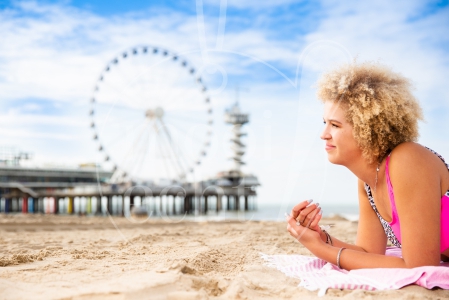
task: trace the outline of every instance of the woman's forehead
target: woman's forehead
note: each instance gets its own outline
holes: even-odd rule
[[[334,119],[339,121],[342,122],[345,120],[345,114],[346,110],[340,102],[336,102],[326,101],[324,105],[324,111],[323,118],[326,119]]]

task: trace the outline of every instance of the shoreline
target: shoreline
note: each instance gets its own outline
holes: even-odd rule
[[[318,294],[298,287],[299,279],[289,278],[280,272],[266,265],[259,254],[295,254],[310,255],[309,251],[287,234],[285,222],[267,221],[192,222],[184,221],[179,223],[149,222],[142,224],[133,224],[124,218],[113,218],[115,225],[103,217],[85,217],[37,215],[32,217],[0,215],[0,264],[8,264],[0,268],[0,299],[202,299],[314,299]],[[415,285],[395,291],[328,290],[327,297],[331,299],[344,297],[354,299],[382,296],[391,299],[449,297],[449,291],[439,290],[428,291]],[[329,231],[343,241],[355,242],[357,223],[325,217],[322,224],[335,224]]]

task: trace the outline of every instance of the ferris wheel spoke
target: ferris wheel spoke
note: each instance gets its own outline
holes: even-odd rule
[[[162,140],[161,146],[165,149],[166,153],[170,153],[167,160],[169,161],[172,166],[172,169],[176,172],[178,176],[185,173],[185,168],[179,160],[179,158],[176,152],[172,147],[168,141],[162,137],[161,141]]]
[[[155,78],[150,76],[151,72],[149,67],[144,74],[147,82],[153,82],[153,86],[158,87],[159,87],[161,83],[162,77],[159,76]],[[147,85],[143,87],[142,95],[144,95],[146,99],[151,99],[152,97],[152,92],[154,92],[152,88]]]
[[[163,126],[162,128],[163,128],[165,135],[165,139],[168,145],[172,152],[174,157],[180,168],[182,173],[186,173],[187,166],[183,166],[183,164],[181,161],[181,154],[180,156],[181,151],[181,147],[178,145],[176,145],[176,142],[172,139],[168,130],[166,126],[161,122]]]
[[[201,93],[199,93],[194,95],[190,92],[187,97],[184,89],[180,89],[179,92],[171,97],[166,108],[168,110],[169,110],[178,106],[180,102],[181,101],[185,103],[197,102],[198,98],[202,99],[205,96]]]
[[[129,74],[125,74],[125,69],[120,67],[123,63],[119,66],[117,66],[117,69],[119,74],[125,83],[124,88],[134,92],[131,94],[126,94],[127,98],[131,99],[135,99],[140,98],[140,95],[135,87],[136,81],[137,83],[140,77],[141,79],[141,74],[137,73],[138,74],[133,74],[130,76],[127,75]],[[116,89],[117,88],[111,87],[112,88],[119,92],[121,92]]]
[[[182,126],[174,125],[176,124],[171,123],[170,126],[173,127],[180,132],[181,132],[186,136],[193,139],[198,142],[200,143],[204,142],[204,139],[202,139],[183,129],[182,130]]]
[[[115,127],[123,128],[123,124],[129,123],[129,120],[132,119],[137,119],[141,122],[143,122],[144,119],[142,118],[137,118],[130,116],[125,117],[127,118],[120,118],[111,120],[107,125],[108,125],[107,128],[117,128]]]
[[[98,126],[101,130],[104,130],[105,128],[110,129],[117,128],[121,129],[124,127],[123,124],[128,124],[130,119],[133,120],[138,120],[137,122],[143,122],[144,118],[132,116],[133,115],[128,115],[128,116],[120,118],[110,117],[110,119],[104,122]],[[136,122],[134,122],[131,124],[136,124]],[[126,126],[129,127],[131,126]]]
[[[177,152],[174,143],[167,129],[164,125],[162,121],[161,120],[161,125],[162,125],[159,131],[161,137],[161,141],[163,141],[164,147],[166,149],[167,153],[170,153],[169,158],[170,156],[170,162],[173,162],[173,167],[174,169],[178,169],[179,174],[181,174],[185,173],[185,169],[181,162],[180,162],[178,153]]]
[[[170,96],[172,97],[168,98],[167,99],[168,104],[166,108],[167,110],[171,110],[170,109],[177,106],[181,100],[184,102],[190,102],[189,100],[193,99],[193,97],[191,96],[187,98],[186,99],[185,90],[183,89],[179,89],[179,91],[175,94]]]
[[[140,93],[137,88],[134,89],[135,93],[139,93],[139,95],[145,95],[144,99],[151,99],[153,95],[149,94],[156,89],[161,90],[162,83],[166,83],[167,78],[163,78],[159,76],[155,78],[150,76],[152,74],[152,70],[155,69],[160,68],[162,64],[169,62],[171,58],[167,57],[159,60],[157,62],[151,65],[145,70],[140,67],[139,69],[141,70],[135,78],[136,80],[139,78],[145,78],[147,83],[152,83],[151,87],[149,87],[149,84],[145,85],[141,85],[139,89]],[[167,85],[166,92],[161,98],[166,100],[166,94],[169,90]],[[164,81],[161,80],[164,79]]]
[[[170,78],[171,79],[171,83],[167,84],[167,83],[165,84],[167,88],[166,88],[164,92],[166,92],[162,95],[162,99],[166,99],[170,100],[168,101],[169,103],[172,99],[172,97],[168,97],[168,93],[173,90],[168,88],[170,86],[175,86],[178,81],[179,78],[181,73],[177,72],[175,76]],[[182,89],[179,89],[178,95],[180,93]]]
[[[207,121],[201,121],[201,119],[195,119],[183,116],[177,116],[172,113],[171,114],[167,114],[167,117],[168,121],[173,122],[182,122],[189,123],[192,125],[202,125],[207,124]]]
[[[109,109],[108,108],[107,112],[109,115],[112,111],[120,109],[120,110],[133,111],[137,113],[139,112],[140,114],[141,110],[141,109],[130,106],[122,105],[116,102],[121,99],[118,99],[115,103],[105,102],[99,102],[98,100],[96,104],[99,106],[103,106],[107,107],[108,105]],[[126,100],[122,100],[122,102],[126,102]],[[120,98],[123,99],[127,99],[125,98]]]
[[[122,89],[118,89],[116,85],[113,85],[108,82],[104,80],[103,80],[100,85],[99,90],[108,89],[109,89],[123,96],[124,96],[125,100],[127,98],[131,98],[134,96],[126,92]],[[99,102],[97,103],[102,103],[100,102]],[[104,86],[106,87],[103,87]]]
[[[133,125],[123,129],[124,130],[119,131],[119,134],[114,135],[114,138],[110,140],[104,144],[105,147],[110,146],[122,140],[120,138],[126,134],[126,133],[136,129],[142,125],[146,122],[145,118],[144,120],[138,120],[138,121],[133,123]],[[101,134],[101,133],[102,132],[98,133]]]
[[[187,174],[188,172],[189,167],[188,160],[187,161],[183,152],[180,147],[176,147],[176,145],[175,144],[174,149],[179,149],[177,153],[176,154],[176,158],[178,159],[179,163],[183,165],[183,174]]]
[[[137,144],[139,143],[149,124],[147,123],[138,134],[132,145],[122,159],[121,164],[121,165],[125,165],[125,164],[134,152],[133,152],[136,148]]]
[[[143,164],[146,158],[146,151],[148,147],[149,143],[149,134],[147,133],[144,137],[142,144],[141,142],[142,145],[138,151],[136,151],[136,153],[133,165],[130,165],[131,172],[138,174],[139,174],[143,166]],[[137,145],[136,148],[137,150]]]
[[[166,159],[163,156],[161,160],[162,161],[166,172],[166,176],[169,177],[170,177],[170,168],[168,164],[167,163]],[[163,146],[163,143],[157,143],[159,150],[161,154],[162,155],[167,152],[165,148],[165,146]],[[157,133],[160,138],[160,134],[158,130]],[[176,170],[173,171],[176,173]]]

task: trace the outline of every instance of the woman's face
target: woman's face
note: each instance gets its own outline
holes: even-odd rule
[[[324,122],[324,129],[320,137],[326,142],[325,149],[327,152],[329,161],[334,164],[338,164],[347,166],[356,159],[362,157],[362,152],[353,136],[353,126],[345,120],[345,109],[337,103],[326,101],[324,107],[324,114],[323,118]]]

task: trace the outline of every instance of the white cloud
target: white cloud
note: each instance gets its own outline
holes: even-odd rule
[[[307,1],[287,0],[249,0],[245,1],[233,0],[205,0],[201,2],[206,4],[210,4],[220,6],[225,6],[234,7],[240,9],[250,9],[257,10],[270,8],[282,6],[296,3],[301,2],[305,2]]]

